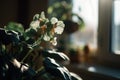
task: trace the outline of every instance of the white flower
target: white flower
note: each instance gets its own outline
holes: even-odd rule
[[[58,21],[57,26],[57,27],[60,26],[58,27],[63,27],[64,29],[65,25],[63,22],[64,21]]]
[[[43,12],[41,12],[41,16],[40,14],[41,19],[47,19],[45,17],[45,13]]]
[[[64,29],[65,28],[60,27],[56,27],[55,29],[55,33],[58,34],[62,34]]]
[[[50,36],[46,35],[48,34],[46,33],[43,38],[45,41],[50,41]]]
[[[50,20],[52,24],[54,24],[58,22],[58,19],[54,17],[52,18],[50,19],[52,20]]]
[[[40,21],[36,20],[38,21],[32,21],[30,25],[32,29],[36,30],[37,32],[37,28],[39,28]]]
[[[57,26],[55,29],[55,33],[58,34],[62,34],[64,30],[65,25],[64,24],[62,21],[58,21]]]
[[[49,21],[49,19],[46,19],[46,23],[50,22]]]
[[[55,38],[51,41],[52,45],[56,46],[57,44],[57,37],[53,37]]]
[[[39,16],[39,14],[35,14],[33,18],[33,20],[39,19],[40,14]]]

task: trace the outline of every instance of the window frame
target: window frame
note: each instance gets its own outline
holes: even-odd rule
[[[113,50],[113,46],[112,48],[113,44],[113,40],[112,42],[113,38],[114,37],[112,37],[114,33],[112,30],[114,27],[112,26],[115,26],[114,21],[114,11],[113,13],[114,9],[115,6],[113,5],[115,5],[114,2],[115,1],[120,1],[120,0],[111,0],[113,1],[112,4],[112,21],[111,19],[112,22],[111,31],[110,35],[111,33],[111,40],[110,38],[111,42],[110,49],[112,53],[117,54],[115,55],[120,55],[120,52],[119,54],[120,51],[114,51]]]
[[[113,6],[113,1],[115,0],[99,0],[99,12],[98,16],[99,14],[98,27],[98,48],[97,55],[96,59],[97,58],[99,62],[104,63],[102,64],[118,67],[120,67],[120,63],[119,65],[120,59],[120,55],[116,55],[113,51],[112,53],[111,45],[112,47],[111,43],[112,41],[111,42],[112,37],[111,39],[112,32],[111,34],[112,30],[112,18],[113,12],[112,14]]]

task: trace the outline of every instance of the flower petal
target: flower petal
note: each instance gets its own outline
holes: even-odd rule
[[[52,24],[54,24],[58,22],[58,19],[54,17],[52,18],[50,19],[52,20],[50,20]]]
[[[38,20],[36,21],[32,21],[30,25],[31,27],[32,28],[37,31],[37,27],[38,29],[39,27],[40,22]]]
[[[65,25],[63,22],[63,21],[58,21],[57,23],[57,27],[63,27],[64,29]]]
[[[57,37],[53,37],[55,38],[51,41],[52,45],[56,46],[57,44]]]
[[[63,27],[56,27],[55,29],[55,33],[58,34],[62,34],[64,29]]]
[[[46,33],[43,38],[45,41],[50,41],[50,37],[46,34],[48,33]]]
[[[43,12],[41,12],[41,16],[40,14],[41,19],[47,19],[45,17],[45,13]]]
[[[41,17],[40,16],[39,14],[35,14],[35,17],[34,15],[33,20],[37,20]]]

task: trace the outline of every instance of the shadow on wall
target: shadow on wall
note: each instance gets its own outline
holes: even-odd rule
[[[0,0],[0,11],[1,9],[0,16],[0,27],[4,27],[6,25],[11,21],[22,23],[24,26],[26,26],[30,25],[28,23],[32,20],[32,16],[36,14],[34,13],[40,13],[41,11],[45,11],[46,13],[48,0],[42,0],[44,1],[38,0],[33,1],[35,0],[11,0],[13,1],[9,0]],[[26,28],[28,27],[26,27],[24,27]]]

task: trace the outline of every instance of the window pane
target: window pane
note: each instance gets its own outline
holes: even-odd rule
[[[112,23],[113,21],[112,28],[112,51],[117,54],[120,54],[120,14],[119,16],[120,12],[120,0],[114,0],[113,11],[113,17],[112,21],[113,19]]]
[[[98,20],[98,0],[73,0],[73,12],[77,14],[81,17],[82,17],[82,18],[85,23],[85,27],[82,29],[72,34],[71,35],[71,43],[73,43],[72,47],[82,47],[88,44],[92,46],[90,47],[96,48],[97,46],[97,36]],[[75,20],[74,16],[73,19]]]

